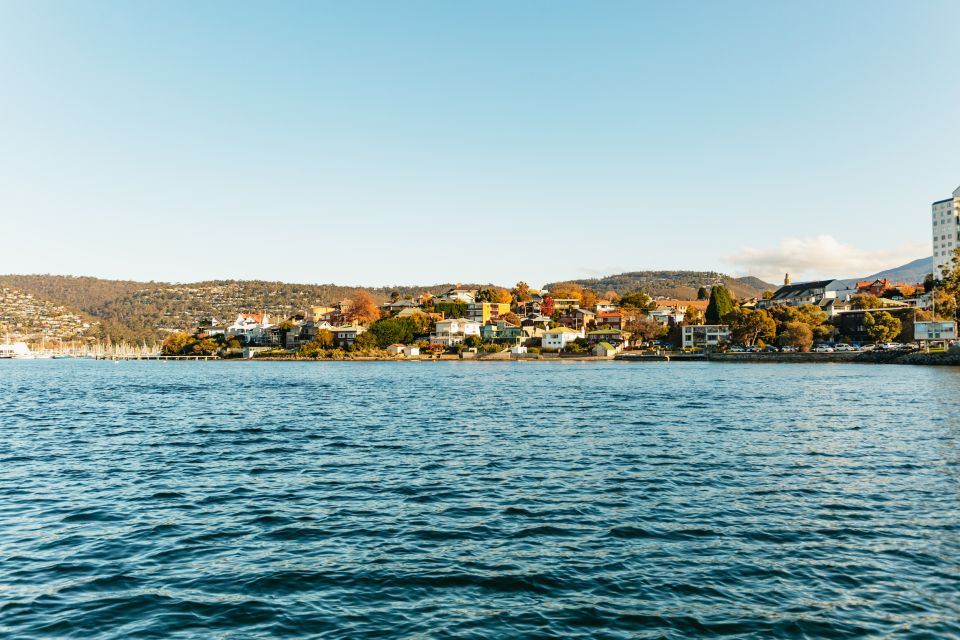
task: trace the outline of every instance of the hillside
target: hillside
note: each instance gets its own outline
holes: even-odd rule
[[[275,317],[287,317],[312,305],[329,304],[354,295],[358,289],[330,284],[297,284],[262,281],[212,281],[184,284],[108,280],[88,277],[41,275],[1,275],[0,284],[46,302],[53,308],[67,310],[90,323],[87,334],[93,337],[134,342],[154,342],[170,331],[190,329],[203,319],[231,320],[240,311],[266,311]],[[402,296],[418,295],[424,291],[439,293],[450,288],[453,284],[438,284],[427,286],[384,287],[367,289],[375,299],[386,301],[394,290]],[[487,285],[465,285],[475,287]]]
[[[78,313],[15,288],[0,286],[0,340],[16,341],[21,340],[34,342],[43,339],[54,340],[58,339],[69,340],[87,335],[93,323]]]
[[[582,279],[568,281],[590,288],[600,293],[611,291],[621,294],[636,291],[643,291],[653,297],[688,299],[695,298],[699,288],[722,284],[735,296],[739,298],[759,297],[766,289],[775,289],[777,287],[754,277],[736,278],[715,272],[677,271],[639,271],[607,276],[602,278]],[[545,287],[549,289],[559,283],[551,283]]]
[[[860,279],[863,280],[888,279],[893,282],[919,283],[923,282],[925,277],[932,272],[932,257],[928,257],[918,259],[895,268],[885,270]]]

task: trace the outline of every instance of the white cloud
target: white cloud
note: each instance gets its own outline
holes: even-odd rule
[[[743,248],[734,254],[723,258],[741,275],[752,275],[773,283],[781,282],[785,273],[789,273],[794,281],[831,277],[844,278],[863,277],[882,270],[896,267],[928,254],[931,248],[921,243],[911,243],[892,250],[878,251],[869,251],[840,242],[830,235],[820,235],[813,238],[785,238],[777,247],[764,249]]]

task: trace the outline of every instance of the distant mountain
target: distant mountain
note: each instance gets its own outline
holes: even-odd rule
[[[613,291],[620,294],[636,291],[643,291],[652,297],[665,297],[683,299],[695,298],[700,287],[709,287],[719,284],[725,286],[735,296],[739,298],[760,297],[765,290],[778,288],[755,277],[737,278],[716,272],[678,271],[641,271],[613,275],[600,278],[571,280],[562,282],[572,282],[592,289],[601,294],[607,291]],[[548,289],[559,283],[551,283],[544,287]]]
[[[927,257],[918,259],[895,268],[885,270],[860,279],[863,280],[888,279],[892,282],[903,282],[911,284],[923,282],[924,278],[932,272],[932,257]]]

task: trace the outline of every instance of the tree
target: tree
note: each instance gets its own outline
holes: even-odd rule
[[[482,344],[482,340],[480,336],[476,335],[469,335],[464,338],[463,344],[468,348],[479,348]]]
[[[769,341],[775,337],[776,331],[776,323],[772,316],[764,310],[737,309],[723,318],[724,322],[729,325],[732,341],[739,344],[753,345],[762,339]]]
[[[568,282],[558,283],[551,287],[550,294],[556,299],[573,299],[580,303],[582,296],[583,287],[579,284]]]
[[[543,299],[541,306],[541,314],[545,316],[552,317],[555,310],[555,302],[553,297],[548,296]]]
[[[393,317],[379,320],[371,324],[366,333],[375,336],[377,344],[380,348],[385,348],[391,344],[398,343],[408,344],[412,342],[417,332],[417,323],[411,318],[397,318]]]
[[[624,327],[625,331],[629,332],[634,339],[640,338],[645,341],[654,340],[667,334],[668,329],[658,322],[651,319],[640,317],[636,318],[626,323]]]
[[[316,334],[314,338],[311,342],[316,344],[317,347],[323,349],[328,349],[333,347],[333,335],[331,331],[327,329],[320,329]]]
[[[496,289],[497,295],[496,299],[493,301],[505,304],[511,304],[513,301],[513,296],[508,290],[501,288]]]
[[[851,307],[854,309],[865,310],[881,308],[883,304],[878,296],[868,293],[861,294],[858,294],[851,297]]]
[[[379,345],[375,335],[368,331],[357,336],[352,346],[352,350],[357,351],[364,351],[374,349]]]
[[[816,339],[821,340],[829,339],[833,330],[831,326],[826,323],[828,316],[818,305],[806,304],[797,307],[793,306],[779,305],[770,309],[770,313],[777,322],[777,333],[782,332],[785,325],[792,322],[799,322],[807,325]]]
[[[481,288],[478,292],[475,298],[476,302],[494,302],[498,301],[498,294],[496,288],[490,287],[485,288]]]
[[[530,288],[528,284],[520,280],[511,291],[513,297],[519,302],[525,302],[531,300]]]
[[[775,294],[775,291],[768,289],[769,290],[765,290],[762,294],[762,299],[764,300],[768,300],[772,299]]]
[[[683,321],[685,325],[702,325],[704,322],[704,314],[699,308],[691,305],[686,308]]]
[[[161,351],[163,355],[181,355],[192,339],[190,335],[184,332],[175,332],[168,335],[163,342]]]
[[[602,297],[610,302],[615,304],[620,302],[621,296],[616,292],[612,290],[607,290],[609,291],[604,292]]]
[[[585,308],[591,308],[596,305],[599,298],[595,291],[588,288],[584,288],[581,293],[580,305]]]
[[[705,287],[701,287],[698,289],[697,298],[699,300],[708,300],[710,296],[709,290]]]
[[[867,312],[864,317],[864,326],[869,337],[875,342],[888,342],[896,338],[899,334],[902,328],[902,324],[900,320],[891,316],[888,312],[882,311],[875,314]]]
[[[512,312],[499,315],[499,319],[510,324],[519,325],[521,321],[519,317]]]
[[[780,331],[779,342],[782,346],[789,346],[794,347],[804,352],[809,352],[813,343],[813,334],[809,325],[801,322],[787,322]]]
[[[729,293],[725,287],[717,285],[712,287],[709,303],[705,313],[706,323],[712,325],[720,324],[722,318],[734,310],[734,303]]]
[[[645,293],[640,291],[639,291],[623,295],[620,300],[621,307],[626,307],[638,309],[645,312],[651,310],[653,304],[650,297]]]
[[[367,324],[375,321],[380,318],[380,309],[370,294],[365,290],[362,289],[357,291],[353,298],[353,305],[350,313],[351,319],[363,324]]]
[[[392,291],[390,294],[390,301],[395,303],[396,302],[400,300],[401,296],[399,292],[397,291]]]

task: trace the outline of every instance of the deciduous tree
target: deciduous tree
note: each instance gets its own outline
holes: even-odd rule
[[[375,321],[380,318],[380,309],[371,295],[366,290],[360,289],[353,297],[353,305],[350,313],[351,319],[363,324],[367,324]]]
[[[810,351],[813,343],[813,333],[809,325],[801,322],[786,322],[780,332],[779,339],[780,345],[794,347],[804,352]]]

